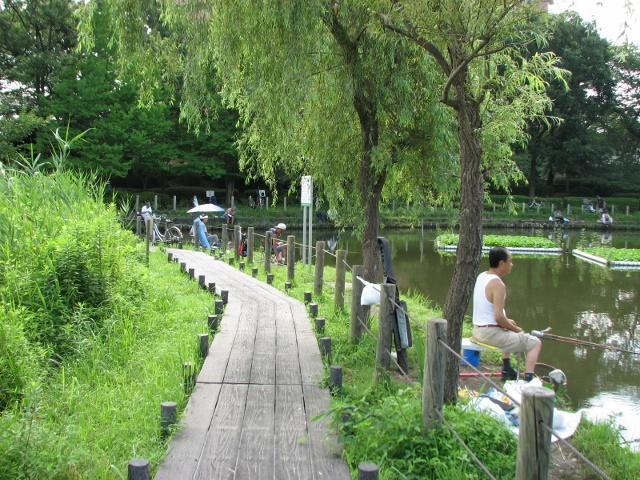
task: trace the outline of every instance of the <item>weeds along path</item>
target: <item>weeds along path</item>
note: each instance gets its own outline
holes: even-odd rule
[[[171,441],[167,456],[158,471],[156,480],[207,479],[350,479],[349,469],[341,458],[336,440],[329,433],[328,420],[313,420],[330,406],[329,392],[319,386],[323,376],[323,366],[317,342],[303,304],[283,294],[277,290],[203,253],[183,250],[169,250],[177,258],[195,270],[195,276],[204,275],[206,283],[216,282],[216,290],[229,290],[229,300],[187,406],[180,430]]]

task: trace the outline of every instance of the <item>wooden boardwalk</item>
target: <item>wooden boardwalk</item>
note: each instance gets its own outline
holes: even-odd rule
[[[205,275],[207,284],[215,281],[217,290],[229,290],[229,301],[186,409],[180,431],[174,436],[165,459],[159,468],[156,480],[276,479],[351,479],[348,467],[340,457],[338,444],[330,432],[327,419],[312,420],[330,407],[329,392],[318,386],[323,374],[323,367],[316,339],[303,304],[273,288],[203,253],[183,250],[169,250],[182,262],[195,269],[195,275]]]

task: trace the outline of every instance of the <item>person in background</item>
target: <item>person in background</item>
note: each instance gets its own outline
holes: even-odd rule
[[[613,219],[606,208],[602,211],[600,222],[605,228],[609,228],[613,223]]]
[[[144,224],[145,228],[145,232],[148,227],[148,223],[153,217],[153,211],[151,207],[150,202],[145,202],[143,206],[140,211],[140,215]],[[151,241],[155,243],[156,240],[154,231],[152,231],[151,236]]]
[[[284,241],[280,240],[282,235],[283,231],[286,231],[286,225],[283,223],[279,223],[274,227],[270,229],[272,237],[272,241],[273,249],[275,253],[276,257],[276,262],[279,264],[285,264],[287,245]]]
[[[507,317],[505,309],[506,299],[506,287],[503,280],[511,271],[513,266],[511,254],[505,247],[493,247],[489,253],[489,270],[479,274],[476,281],[473,294],[473,337],[480,342],[497,347],[502,351],[503,364],[502,377],[506,380],[513,380],[517,379],[517,373],[512,367],[510,361],[510,353],[526,353],[524,380],[528,382],[533,378],[535,366],[542,347],[541,341],[537,338],[524,332],[522,328],[513,320]]]
[[[229,207],[225,212],[224,217],[226,220],[227,225],[232,226],[233,226],[235,222],[236,208],[237,207]]]
[[[219,246],[219,240],[216,234],[210,235],[207,230],[206,225],[208,218],[207,214],[202,214],[196,218],[193,223],[193,230],[196,241],[196,244],[207,249]]]

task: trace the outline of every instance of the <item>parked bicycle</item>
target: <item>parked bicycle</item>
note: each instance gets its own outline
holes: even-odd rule
[[[152,238],[153,243],[163,242],[164,243],[178,243],[183,241],[183,235],[181,231],[177,226],[173,225],[173,221],[165,217],[160,217],[154,216],[154,220]],[[159,228],[162,227],[162,232]]]

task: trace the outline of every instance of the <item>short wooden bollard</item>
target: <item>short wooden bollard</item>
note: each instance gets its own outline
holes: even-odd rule
[[[248,227],[247,232],[247,261],[249,264],[253,264],[254,246],[254,227]]]
[[[218,315],[209,315],[208,318],[208,326],[210,331],[212,332],[216,332],[218,327],[219,317]]]
[[[308,291],[305,291],[304,294],[304,303],[307,304],[311,303],[312,299],[312,292]]]
[[[136,458],[131,460],[128,464],[128,480],[150,480],[150,476],[149,461],[145,459]]]
[[[269,230],[265,232],[264,251],[265,252],[264,265],[265,272],[270,272],[271,260],[272,241],[271,236],[271,231]]]
[[[292,287],[292,283],[289,281],[285,281],[284,288],[285,286],[285,291],[289,291]]]
[[[316,303],[310,303],[309,306],[309,311],[312,318],[316,318],[318,314],[318,304]]]
[[[316,256],[314,278],[314,294],[319,297],[322,293],[323,287],[324,261],[324,257],[325,241],[316,241]]]
[[[227,248],[228,244],[228,228],[226,224],[222,224],[221,241],[221,248],[223,253],[226,253]]]
[[[173,262],[176,263],[178,263],[179,259],[178,258],[174,256],[173,258]]]
[[[228,303],[229,291],[227,290],[222,290],[220,291],[221,299],[222,300],[225,307]]]
[[[287,278],[289,281],[293,281],[295,277],[295,236],[289,235],[287,238]]]
[[[214,295],[215,295],[216,291],[216,286],[215,282],[210,282],[208,285],[208,289],[211,294]]]
[[[267,283],[267,284],[272,285],[273,283],[274,278],[274,274],[270,273],[268,273],[266,277]]]
[[[344,308],[345,274],[346,268],[345,262],[346,262],[346,250],[338,250],[336,253],[336,276],[334,294],[334,301],[336,308],[340,309]]]
[[[441,422],[436,412],[437,411],[441,412],[444,398],[444,388],[446,357],[447,352],[440,342],[440,340],[446,343],[447,331],[447,321],[443,319],[437,319],[428,321],[425,339],[425,350],[426,352],[424,362],[422,399],[423,411],[423,426],[426,431],[437,425]]]
[[[183,377],[184,391],[188,393],[191,391],[194,385],[194,379],[195,375],[193,369],[193,364],[190,362],[185,362],[183,365]]]
[[[245,262],[243,261],[239,263],[239,269],[240,271],[244,271],[245,269]]]
[[[173,261],[173,254],[172,252],[168,252],[167,255],[167,259],[169,263]]]
[[[235,259],[238,260],[240,259],[239,245],[241,241],[241,228],[239,225],[235,225],[234,228],[233,238],[234,254]]]
[[[379,476],[379,470],[377,464],[364,463],[358,464],[358,480],[378,480]]]
[[[223,300],[216,300],[215,303],[215,314],[220,315],[223,313],[224,308],[224,304]]]
[[[199,343],[200,353],[202,358],[206,358],[208,354],[209,348],[209,336],[210,335],[207,333],[197,335],[199,338]]]
[[[185,262],[181,262],[180,265],[180,269],[182,273],[186,273],[186,264]]]
[[[516,480],[546,480],[548,476],[551,440],[551,432],[539,424],[552,428],[555,392],[545,388],[533,386],[524,386],[522,391],[518,448],[516,470]]]
[[[183,243],[184,242],[180,241],[178,243],[178,249],[183,249]]]
[[[190,279],[194,279],[195,277],[195,269],[193,268],[189,268],[188,273]]]
[[[258,269],[257,267],[253,267],[251,273],[253,278],[256,278],[258,273]]]
[[[233,257],[229,257],[228,260],[228,264],[231,266],[235,265],[234,264],[234,259]]]
[[[332,391],[337,392],[342,389],[343,375],[342,366],[332,365],[330,367],[330,371],[329,386]]]
[[[361,278],[364,273],[364,267],[360,265],[354,265],[352,271],[352,294],[351,305],[350,328],[350,338],[353,343],[355,343],[359,341],[362,335],[363,329],[362,323],[367,322],[366,313],[366,308],[360,305],[361,296],[363,288],[363,284],[357,278],[359,275]]]
[[[206,289],[207,288],[206,283],[205,275],[199,275],[198,278],[198,282],[200,287],[204,289]]]
[[[321,354],[323,358],[324,359],[329,362],[331,358],[331,338],[329,337],[321,337],[319,340],[319,345]]]
[[[168,401],[161,403],[161,430],[163,435],[167,435],[171,426],[175,424],[177,420],[177,406],[176,402]]]
[[[324,334],[325,324],[325,319],[323,318],[317,318],[314,320],[316,332],[320,334]]]
[[[626,216],[629,216],[629,211],[630,213],[629,206],[630,205],[627,205],[626,208]]]

